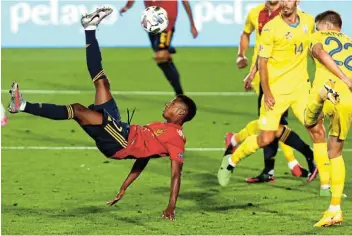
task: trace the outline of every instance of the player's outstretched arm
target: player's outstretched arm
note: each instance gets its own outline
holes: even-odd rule
[[[246,52],[249,46],[250,40],[250,33],[246,33],[244,30],[240,38],[240,45],[238,51],[237,61],[236,62],[239,69],[241,69],[246,68],[248,64],[248,60],[245,55],[246,55]]]
[[[317,59],[321,63],[331,72],[345,83],[351,90],[352,88],[352,78],[348,78],[339,67],[335,62],[331,56],[325,51],[322,44],[318,43],[313,46],[311,50],[312,52],[312,56]]]
[[[195,25],[192,12],[191,7],[188,0],[183,0],[182,2],[185,9],[189,18],[191,26],[191,32],[194,38],[196,38],[198,36],[198,32]]]
[[[258,57],[258,61],[260,77],[260,82],[263,90],[264,96],[264,104],[267,109],[272,109],[275,103],[275,100],[270,89],[268,74],[268,69],[267,62],[268,64],[268,59],[263,57]]]
[[[253,66],[248,74],[243,81],[244,83],[244,87],[245,91],[248,91],[246,92],[253,90],[252,81],[253,81],[255,77],[257,72],[258,72],[258,57],[257,57],[255,65]]]
[[[118,194],[117,194],[113,200],[106,202],[108,203],[106,204],[111,206],[118,202],[120,200],[121,200],[125,192],[129,186],[129,185],[133,183],[146,167],[150,159],[151,158],[147,158],[143,159],[137,159],[134,164],[129,174],[123,183]]]
[[[133,6],[135,1],[133,0],[128,0],[128,1],[124,7],[119,10],[121,11],[119,11],[121,15],[127,11]]]
[[[182,168],[183,164],[177,161],[173,160],[171,160],[171,186],[169,203],[167,208],[163,211],[163,215],[162,216],[169,219],[173,221],[175,220],[175,211],[177,199],[178,198],[181,181],[181,176]]]

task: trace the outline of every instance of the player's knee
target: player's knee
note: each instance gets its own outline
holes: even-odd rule
[[[325,128],[324,127],[322,123],[323,122],[319,122],[319,123],[312,127],[307,128],[310,135],[313,141],[313,143],[318,143],[325,142],[326,140],[325,136],[326,134]]]
[[[267,146],[273,142],[275,138],[275,132],[264,132],[260,135],[259,136],[259,140],[258,138],[259,143],[258,143],[260,147],[264,147]]]
[[[342,155],[342,149],[331,149],[333,150],[329,150],[328,153],[328,157],[331,159],[336,158]]]
[[[75,104],[71,104],[72,110],[73,108],[74,115],[74,119],[80,121],[78,120],[82,120],[83,114],[85,110],[86,110],[88,109],[84,106],[78,103],[73,103]]]
[[[109,90],[110,90],[110,84],[108,79],[106,78],[102,78],[104,79],[100,79],[94,82],[96,88],[105,88]]]
[[[154,58],[154,61],[158,64],[172,60],[171,59],[171,54],[166,50],[156,51]]]

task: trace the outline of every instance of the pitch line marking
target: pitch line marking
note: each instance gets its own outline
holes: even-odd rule
[[[63,147],[56,146],[58,147],[52,146],[4,146],[0,148],[3,150],[99,150],[95,147],[91,146],[61,146]],[[186,151],[201,152],[206,152],[223,151],[226,149],[224,148],[204,148],[198,147],[200,148],[186,148]],[[352,149],[344,149],[344,152],[352,152]],[[281,149],[278,150],[281,151]]]
[[[96,91],[82,90],[21,90],[21,93],[26,94],[33,94],[38,95],[42,94],[49,95],[47,94],[64,95],[73,95],[90,94],[94,94],[95,92]],[[117,95],[124,95],[147,96],[152,95],[161,96],[174,96],[174,92],[156,91],[112,91],[112,94]],[[252,92],[188,92],[185,94],[192,96],[253,96],[256,94]],[[8,90],[1,90],[2,93],[8,93]]]

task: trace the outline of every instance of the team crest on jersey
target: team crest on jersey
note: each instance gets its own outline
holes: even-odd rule
[[[292,39],[292,37],[293,37],[291,32],[287,32],[285,35],[285,38],[288,40]]]
[[[158,136],[159,136],[165,132],[165,129],[158,129],[153,133]]]
[[[260,45],[259,48],[259,52],[262,52],[264,49],[263,45]]]
[[[303,25],[303,27],[302,27],[305,34],[309,33],[308,32],[308,26],[307,25]]]

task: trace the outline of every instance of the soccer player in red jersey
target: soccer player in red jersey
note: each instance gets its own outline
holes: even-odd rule
[[[196,113],[197,108],[193,100],[184,95],[179,95],[167,104],[163,112],[163,116],[167,122],[155,122],[144,126],[136,125],[130,125],[130,118],[127,123],[121,121],[120,113],[110,91],[109,82],[102,67],[102,58],[98,42],[95,35],[97,25],[107,16],[112,12],[112,8],[101,8],[90,14],[82,17],[82,24],[85,29],[86,41],[86,56],[88,69],[96,90],[94,104],[90,105],[88,108],[78,103],[67,105],[63,105],[32,103],[25,101],[19,91],[18,84],[14,82],[10,91],[11,95],[11,101],[8,108],[11,113],[25,112],[30,114],[55,120],[64,120],[73,119],[82,127],[85,132],[95,140],[97,148],[107,157],[118,160],[123,159],[136,159],[134,164],[130,173],[122,185],[119,192],[114,199],[108,202],[108,205],[113,205],[121,199],[127,188],[140,174],[148,163],[151,158],[169,156],[171,160],[171,193],[169,203],[162,215],[174,221],[175,217],[175,209],[180,187],[181,172],[183,164],[186,138],[183,136],[182,125],[186,122],[192,120]]]
[[[178,0],[145,0],[145,7],[154,6],[158,6],[164,8],[168,14],[169,24],[167,28],[164,32],[157,34],[153,34],[149,33],[149,37],[153,51],[155,52],[154,59],[159,68],[162,70],[165,76],[175,91],[176,95],[183,94],[183,90],[180,81],[180,76],[178,71],[172,59],[171,53],[172,54],[176,53],[175,49],[171,46],[171,42],[175,29],[175,23],[177,18],[178,10]],[[194,22],[191,8],[188,0],[183,0],[182,2],[188,15],[190,21],[191,27],[191,32],[194,38],[197,38],[198,32],[195,26]],[[125,12],[132,7],[135,1],[133,0],[129,0],[126,4],[120,11],[121,14]]]

